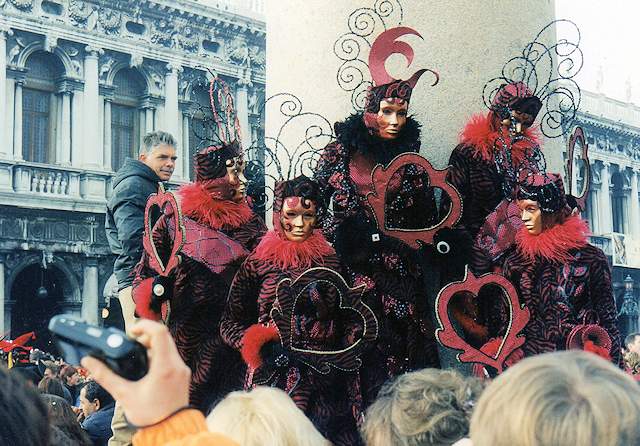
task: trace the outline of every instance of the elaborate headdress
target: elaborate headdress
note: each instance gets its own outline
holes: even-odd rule
[[[517,195],[518,199],[525,199],[538,202],[540,209],[544,212],[549,214],[558,212],[558,211],[567,207],[567,199],[562,178],[557,174],[535,174],[526,177],[519,185]]]
[[[386,98],[396,98],[409,102],[414,87],[421,76],[428,71],[435,75],[435,80],[432,86],[436,85],[440,79],[438,73],[430,69],[421,69],[417,71],[407,80],[395,79],[387,72],[385,65],[386,60],[393,54],[401,54],[406,58],[408,67],[412,63],[414,56],[413,48],[408,43],[395,40],[401,36],[409,34],[423,38],[416,30],[406,27],[397,27],[382,32],[376,39],[371,47],[368,60],[369,69],[373,80],[373,85],[368,88],[365,109],[369,113],[378,113],[380,101]]]
[[[500,75],[488,81],[483,88],[483,99],[487,107],[503,118],[515,110],[527,113],[535,117],[542,108],[544,110],[540,126],[544,135],[548,137],[558,137],[570,130],[570,126],[579,107],[581,95],[580,90],[574,78],[583,66],[582,52],[579,47],[580,39],[580,31],[575,23],[565,19],[553,21],[544,27],[531,42],[524,47],[521,54],[508,60],[503,67]],[[556,39],[555,32],[560,26],[569,30],[561,29],[568,37]],[[548,45],[544,41],[553,42]]]

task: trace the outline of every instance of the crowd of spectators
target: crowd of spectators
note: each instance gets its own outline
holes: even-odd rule
[[[149,373],[139,381],[131,382],[116,375],[97,359],[84,357],[82,364],[88,375],[84,378],[78,368],[52,362],[0,368],[0,445],[107,445],[115,397],[121,403],[130,424],[138,429],[133,439],[134,446],[266,445],[271,446],[323,446],[330,445],[284,392],[276,388],[259,387],[249,392],[234,391],[213,407],[207,417],[188,406],[189,368],[184,364],[166,327],[146,319],[134,326],[132,332],[148,348],[150,359]],[[593,446],[598,445],[624,446],[640,444],[640,388],[632,376],[592,353],[575,350],[543,354],[525,359],[490,381],[467,377],[453,370],[426,369],[405,374],[387,383],[367,411],[361,431],[365,446],[506,445],[540,446],[549,445]],[[637,335],[627,339],[627,352],[631,353],[630,343],[635,342]],[[74,406],[73,394],[77,388],[79,405]]]

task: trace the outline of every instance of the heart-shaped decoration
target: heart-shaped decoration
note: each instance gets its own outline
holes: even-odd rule
[[[367,200],[374,213],[378,227],[385,234],[403,241],[416,250],[421,244],[432,244],[435,233],[441,228],[452,227],[457,223],[462,213],[462,201],[459,193],[456,188],[446,181],[447,169],[440,170],[433,168],[429,161],[417,153],[406,153],[398,155],[386,168],[380,164],[376,165],[372,171],[372,183],[375,190],[367,195]],[[385,215],[387,199],[387,192],[393,176],[402,167],[412,165],[421,167],[429,177],[429,186],[433,188],[439,188],[449,196],[451,204],[448,214],[441,221],[434,225],[420,229],[408,229],[392,228],[387,225],[388,220]]]
[[[143,246],[149,257],[149,266],[157,273],[162,276],[168,276],[180,262],[179,253],[185,241],[185,233],[181,210],[175,195],[171,192],[166,192],[161,185],[157,194],[152,194],[149,198],[145,207]]]
[[[577,126],[568,141],[566,166],[567,174],[567,181],[570,195],[574,197],[579,210],[584,213],[586,207],[586,202],[590,188],[591,180],[591,168],[588,155],[588,145],[582,128]],[[578,142],[581,149],[581,161],[583,161],[585,168],[585,173],[583,181],[583,187],[578,196],[578,191],[572,191],[573,180],[575,174],[574,169],[574,157],[575,147]]]
[[[307,270],[294,280],[287,278],[278,283],[276,291],[276,298],[271,313],[271,318],[278,329],[282,345],[287,352],[291,352],[291,356],[297,360],[304,363],[321,374],[327,374],[331,371],[331,367],[342,370],[351,371],[358,369],[362,362],[359,355],[376,340],[378,335],[378,322],[372,310],[361,300],[365,289],[364,284],[355,288],[350,288],[342,276],[336,271],[322,267],[315,267]],[[303,343],[296,339],[296,321],[294,309],[298,307],[301,299],[310,299],[310,290],[322,289],[337,293],[333,300],[337,305],[335,312],[343,310],[354,312],[360,317],[362,330],[360,336],[349,345],[340,349],[321,351],[311,349],[299,348]]]
[[[437,339],[443,346],[463,351],[456,356],[460,362],[470,362],[482,364],[492,367],[499,373],[503,371],[505,361],[511,353],[524,344],[526,338],[518,334],[524,329],[530,318],[529,309],[520,304],[516,290],[512,284],[502,275],[491,273],[477,277],[466,268],[463,280],[450,283],[441,289],[436,299],[436,314],[439,326],[435,333]],[[467,292],[477,297],[481,288],[491,284],[501,289],[509,310],[509,325],[495,356],[491,356],[469,345],[459,334],[454,327],[450,318],[448,309],[450,301],[456,294]]]

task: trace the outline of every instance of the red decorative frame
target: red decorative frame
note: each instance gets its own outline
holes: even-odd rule
[[[567,159],[566,164],[568,187],[569,193],[575,198],[580,211],[583,212],[586,208],[586,202],[590,188],[591,180],[591,168],[588,155],[588,146],[583,129],[580,127],[576,127],[569,139],[567,149]],[[581,142],[581,159],[585,164],[585,174],[583,190],[580,196],[574,195],[574,191],[572,189],[574,170],[573,160],[576,142]]]
[[[168,276],[181,261],[179,253],[185,241],[185,233],[181,210],[175,195],[171,192],[166,192],[160,184],[158,193],[150,196],[145,207],[144,224],[143,246],[145,250],[149,255],[149,266],[157,273],[162,276]],[[160,258],[154,243],[150,218],[151,209],[156,205],[163,214],[167,204],[171,205],[173,212],[171,215],[165,214],[171,217],[171,224],[166,225],[175,231],[171,253],[166,266]]]
[[[439,326],[434,335],[443,346],[463,351],[456,356],[460,362],[472,362],[487,365],[496,369],[499,374],[503,371],[505,361],[513,351],[523,345],[525,338],[519,335],[530,319],[529,309],[520,304],[516,290],[512,284],[502,275],[490,273],[477,277],[466,268],[463,281],[453,282],[441,289],[436,299],[436,314]],[[481,288],[489,284],[499,286],[507,299],[510,315],[510,321],[505,335],[495,357],[490,356],[473,347],[463,340],[453,326],[448,313],[448,307],[451,300],[458,292],[469,292],[477,296]]]
[[[427,244],[432,244],[435,233],[441,228],[455,226],[462,214],[462,199],[456,188],[446,181],[447,169],[440,170],[433,168],[429,161],[417,153],[406,153],[398,155],[386,168],[380,164],[376,165],[372,171],[372,182],[375,190],[367,195],[367,200],[374,213],[379,229],[387,235],[401,240],[416,249],[420,247],[420,242]],[[435,226],[425,229],[410,229],[386,228],[385,210],[386,196],[388,184],[395,172],[400,168],[407,165],[417,165],[425,169],[429,177],[429,186],[439,188],[450,197],[451,205],[448,215]]]
[[[281,345],[296,360],[305,364],[320,374],[328,374],[332,367],[340,370],[351,371],[356,370],[363,364],[359,356],[377,339],[379,326],[375,314],[362,300],[362,296],[365,290],[365,284],[351,289],[342,276],[336,271],[322,267],[315,267],[307,270],[294,280],[289,278],[281,280],[277,285],[275,302],[271,311],[271,317],[279,332]],[[339,309],[353,311],[359,314],[362,319],[363,330],[359,339],[349,346],[335,351],[321,351],[300,349],[294,346],[295,321],[294,312],[299,299],[307,297],[305,291],[311,284],[322,282],[334,285],[339,295],[338,301]],[[254,382],[259,384],[269,381],[274,372],[263,367],[256,371]]]

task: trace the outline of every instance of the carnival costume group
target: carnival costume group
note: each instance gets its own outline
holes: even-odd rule
[[[535,119],[545,103],[524,81],[506,79],[493,93],[487,113],[474,115],[461,131],[460,143],[451,153],[445,180],[457,190],[458,198],[436,193],[429,169],[409,163],[400,166],[385,184],[384,217],[380,222],[369,198],[379,192],[371,177],[374,168],[420,150],[420,124],[407,114],[411,97],[423,73],[438,76],[434,71],[422,69],[406,80],[390,77],[384,63],[395,52],[412,59],[414,51],[397,37],[418,32],[401,26],[381,33],[370,48],[369,68],[373,82],[368,90],[364,110],[335,124],[335,139],[322,150],[311,175],[279,175],[273,187],[271,231],[246,197],[245,159],[235,118],[225,110],[215,110],[215,96],[229,94],[219,78],[210,83],[214,120],[221,131],[218,143],[203,148],[194,158],[196,181],[177,189],[178,209],[162,207],[159,217],[148,219],[145,235],[152,245],[136,268],[134,295],[138,316],[166,321],[180,353],[193,372],[190,394],[192,404],[203,411],[233,390],[268,384],[285,390],[325,436],[336,445],[360,444],[357,429],[364,413],[386,381],[411,370],[441,366],[436,330],[439,323],[431,290],[465,279],[468,268],[475,274],[501,274],[513,284],[526,315],[519,345],[512,346],[505,368],[523,357],[560,349],[584,348],[620,364],[620,343],[609,267],[602,251],[588,243],[588,227],[558,174],[547,173]],[[452,306],[456,326],[470,345],[492,355],[511,329],[510,308],[491,286],[480,295],[469,294]],[[419,234],[431,230],[430,247],[414,247],[394,235],[396,230]],[[152,268],[154,256],[166,265],[172,255],[180,258],[169,275]],[[454,211],[460,213],[455,225],[439,224]],[[311,277],[303,287],[294,285],[302,277]],[[475,368],[480,373],[496,373],[488,368]]]

